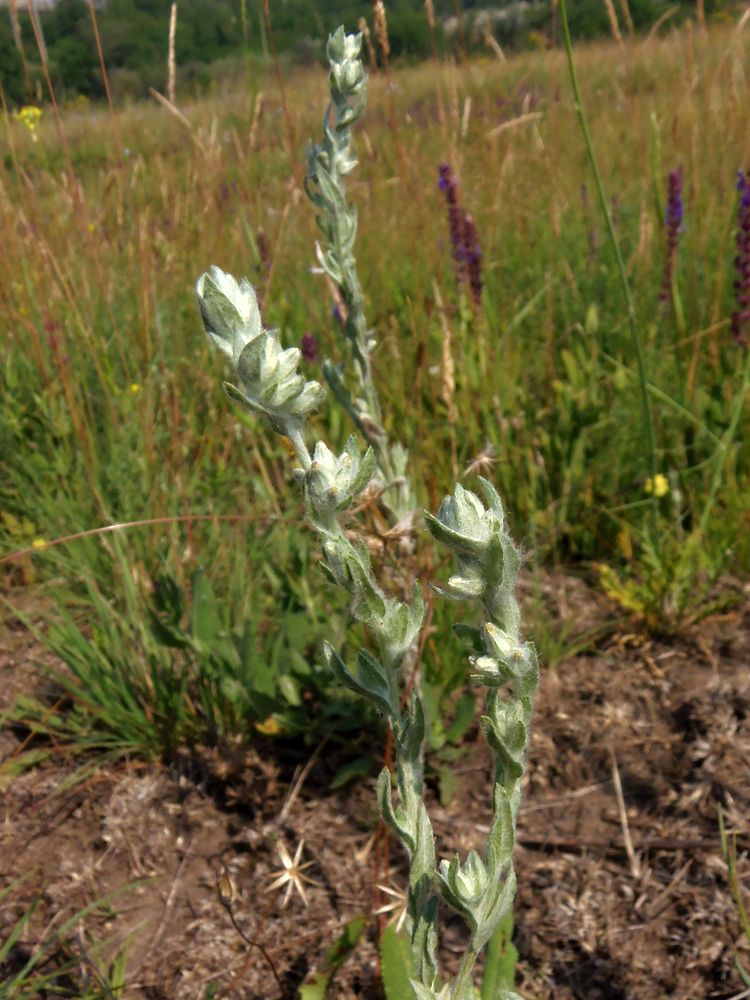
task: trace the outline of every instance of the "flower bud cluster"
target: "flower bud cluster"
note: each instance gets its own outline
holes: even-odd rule
[[[357,212],[355,206],[347,202],[344,179],[357,165],[352,146],[351,126],[361,116],[366,100],[366,76],[361,57],[362,34],[348,35],[340,28],[328,39],[327,54],[330,66],[330,102],[323,117],[322,142],[308,144],[305,190],[317,210],[317,220],[322,236],[321,244],[315,246],[321,269],[337,286],[336,312],[353,362],[359,390],[355,399],[345,384],[343,369],[329,364],[324,364],[324,371],[336,395],[370,443],[375,444],[383,436],[379,402],[372,378],[370,356],[375,344],[365,320],[363,295],[356,269],[354,250],[357,231]]]
[[[358,164],[353,152],[351,126],[359,119],[365,106],[367,77],[361,57],[362,34],[348,35],[340,27],[328,40],[326,52],[330,67],[330,99],[322,122],[322,142],[308,145],[305,191],[317,210],[317,221],[322,237],[315,250],[321,269],[336,286],[334,315],[346,346],[351,370],[343,357],[339,364],[323,361],[323,373],[334,395],[377,455],[377,478],[383,487],[382,504],[394,523],[405,524],[415,505],[409,479],[405,472],[409,455],[390,443],[384,429],[379,398],[372,375],[371,356],[377,345],[365,317],[365,299],[357,271],[354,253],[357,233],[357,206],[347,201],[345,179]]]
[[[331,103],[324,116],[323,125],[323,142],[319,144],[309,143],[307,157],[307,171],[308,193],[315,204],[322,209],[329,208],[344,197],[337,179],[350,173],[358,164],[352,153],[350,126],[361,116],[366,100],[366,75],[360,55],[362,35],[346,35],[342,27],[328,39],[326,51],[330,66],[330,91]],[[319,194],[313,194],[308,183],[313,182],[321,188]]]
[[[335,33],[329,36],[326,48],[326,54],[331,70],[332,97],[337,104],[337,96],[343,100],[349,100],[362,96],[366,82],[366,76],[361,58],[362,34],[348,35],[341,25]]]
[[[535,683],[535,673],[537,669],[537,659],[533,646],[527,643],[523,643],[489,621],[483,625],[482,633],[485,649],[483,653],[469,657],[474,672],[471,678],[489,688],[496,688],[511,682],[519,683],[522,687],[528,678],[533,678]]]
[[[484,855],[471,850],[463,864],[458,856],[440,862],[435,874],[441,899],[463,916],[471,930],[471,950],[476,953],[485,945],[512,904],[516,883],[512,860],[516,818],[520,802],[520,781],[524,772],[533,698],[539,681],[535,649],[520,639],[520,616],[514,590],[521,557],[506,527],[502,501],[491,483],[479,478],[486,505],[476,495],[457,484],[454,494],[443,499],[436,516],[425,514],[431,533],[452,551],[457,569],[441,592],[453,599],[481,599],[488,619],[481,628],[457,625],[457,631],[473,643],[474,653],[470,657],[472,679],[489,689],[481,727],[496,764],[493,798],[494,816]],[[471,996],[468,978],[461,996]]]
[[[368,551],[364,545],[355,547],[342,534],[330,536],[323,544],[324,566],[330,577],[352,596],[351,612],[354,618],[368,627],[373,634],[385,663],[384,668],[392,671],[399,668],[405,655],[413,646],[419,634],[424,614],[424,604],[420,587],[415,583],[411,604],[387,596],[374,580]]]
[[[277,432],[289,435],[297,434],[304,419],[319,406],[326,392],[318,381],[306,381],[299,371],[300,352],[297,348],[282,349],[277,331],[263,330],[255,292],[246,278],[240,282],[217,267],[213,267],[198,279],[196,291],[205,330],[209,338],[228,360],[237,383],[225,383],[226,391],[232,398],[266,417]]]
[[[472,933],[471,949],[478,951],[487,943],[499,922],[511,906],[516,888],[516,880],[512,865],[512,854],[514,843],[514,826],[509,802],[501,786],[495,785],[494,817],[487,842],[484,860],[476,850],[470,850],[463,865],[456,854],[450,861],[443,859],[437,869],[437,878],[441,895],[445,902],[464,917]]]
[[[341,455],[336,456],[322,440],[315,445],[311,465],[306,471],[298,470],[296,475],[302,480],[305,497],[318,526],[324,525],[332,513],[347,509],[371,480],[375,465],[375,457],[371,448],[361,457],[356,438],[353,434],[348,440]]]
[[[452,551],[455,558],[457,571],[439,592],[449,598],[458,600],[481,599],[489,617],[501,621],[505,630],[512,636],[518,636],[520,617],[514,594],[515,581],[520,563],[520,554],[505,526],[505,515],[499,495],[492,484],[480,476],[479,480],[488,503],[487,508],[475,494],[457,485],[454,494],[443,499],[436,516],[425,513],[427,523],[434,537]]]
[[[210,340],[225,356],[232,365],[236,365],[243,348],[252,340],[259,336],[262,330],[260,311],[254,289],[245,277],[239,282],[231,275],[214,266],[199,277],[196,286],[196,294],[205,330]]]

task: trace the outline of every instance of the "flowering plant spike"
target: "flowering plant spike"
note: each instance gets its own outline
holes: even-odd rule
[[[320,383],[305,380],[299,371],[300,351],[281,347],[278,331],[264,331],[253,288],[214,267],[197,281],[196,291],[206,334],[230,367],[232,381],[224,383],[230,397],[264,419],[291,443],[299,465],[293,474],[300,485],[310,523],[320,536],[323,570],[349,595],[351,617],[369,630],[373,648],[360,648],[352,661],[324,641],[323,658],[339,681],[372,703],[385,718],[393,731],[395,765],[380,772],[377,791],[380,814],[405,847],[410,864],[406,925],[411,945],[411,1000],[477,1000],[472,974],[478,956],[512,905],[516,883],[512,857],[533,700],[539,679],[534,647],[522,640],[515,590],[520,554],[508,531],[501,499],[490,482],[479,479],[483,499],[459,485],[443,500],[436,514],[424,513],[431,535],[453,555],[454,573],[438,592],[453,600],[472,600],[482,607],[483,625],[457,625],[457,632],[468,641],[473,681],[487,690],[481,729],[494,758],[493,818],[483,851],[470,850],[468,856],[437,859],[434,833],[424,799],[423,762],[425,715],[418,684],[407,697],[400,682],[405,667],[415,662],[424,618],[422,590],[416,581],[409,601],[389,596],[376,580],[367,546],[356,538],[355,503],[360,492],[391,463],[390,470],[403,474],[407,460],[403,448],[384,448],[379,409],[368,394],[370,338],[362,337],[361,291],[346,246],[356,225],[333,179],[352,168],[347,128],[361,111],[365,76],[358,58],[361,40],[339,29],[328,41],[335,123],[324,122],[325,143],[309,153],[308,183],[318,185],[312,196],[321,209],[321,228],[331,233],[331,246],[321,252],[327,270],[339,274],[355,319],[348,331],[360,375],[364,398],[351,403],[358,427],[370,446],[363,451],[353,435],[339,455],[320,439],[309,450],[305,433],[307,418],[326,395]],[[456,977],[447,981],[438,964],[438,908],[442,903],[464,918],[471,936]],[[507,988],[497,1000],[520,1000]]]
[[[736,186],[739,198],[738,213],[738,225],[736,241],[737,253],[734,261],[736,276],[734,283],[736,298],[736,307],[731,318],[731,329],[735,342],[740,345],[747,345],[746,329],[750,321],[750,172],[738,171]]]
[[[348,35],[340,27],[328,40],[326,52],[330,68],[330,101],[323,118],[322,141],[308,145],[305,189],[317,212],[317,220],[322,239],[315,249],[321,269],[333,281],[338,297],[335,312],[351,362],[356,389],[349,386],[343,364],[324,361],[323,372],[336,398],[349,414],[357,428],[376,453],[378,477],[385,494],[384,500],[396,524],[413,514],[415,503],[407,474],[408,456],[403,446],[389,442],[383,424],[380,400],[373,378],[371,358],[376,342],[365,316],[365,298],[357,271],[354,249],[357,231],[357,209],[347,199],[344,178],[358,166],[353,150],[351,128],[360,117],[365,107],[367,78],[361,58],[362,34]]]

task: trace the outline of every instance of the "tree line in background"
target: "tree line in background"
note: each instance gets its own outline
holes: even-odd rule
[[[440,53],[462,55],[487,48],[490,38],[507,50],[556,44],[557,27],[553,0],[435,0],[436,27],[432,36],[422,0],[390,0],[386,5],[392,59],[422,59],[433,55],[433,39]],[[179,0],[175,48],[179,87],[186,93],[207,92],[216,81],[233,73],[243,58],[259,63],[270,54],[261,0]],[[145,95],[150,87],[164,89],[171,0],[109,0],[96,12],[111,86],[116,100],[134,99]],[[52,80],[59,98],[70,99],[80,95],[96,99],[104,93],[89,6],[86,0],[61,0],[53,10],[38,13]],[[372,27],[372,0],[272,0],[272,24],[275,48],[287,62],[313,63],[323,59],[325,38],[341,22],[353,30],[363,16]],[[37,41],[27,11],[18,10],[19,30],[15,37],[9,8],[0,7],[0,79],[6,100],[12,105],[44,100],[45,91]],[[671,24],[694,13],[694,2],[671,3],[667,0],[620,0],[619,12],[622,20],[626,9],[636,31],[647,29],[665,16]],[[612,32],[605,0],[576,0],[570,11],[571,28],[575,38],[590,39]],[[705,17],[712,18],[724,16],[723,0],[705,0]]]

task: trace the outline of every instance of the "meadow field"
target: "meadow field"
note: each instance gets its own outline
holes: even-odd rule
[[[348,604],[320,571],[320,544],[307,527],[285,440],[232,405],[221,389],[222,367],[203,334],[193,286],[211,264],[252,281],[267,325],[304,352],[304,376],[322,379],[322,359],[341,356],[338,305],[315,257],[316,219],[303,187],[307,139],[318,139],[328,86],[325,70],[268,69],[206,99],[112,107],[79,102],[32,117],[4,108],[0,136],[0,646],[1,866],[0,997],[231,998],[407,998],[387,981],[377,942],[404,891],[406,863],[378,821],[373,785],[387,747],[384,720],[338,685],[322,663],[321,638],[341,649],[351,626]],[[517,837],[515,931],[506,955],[526,1000],[736,1000],[750,995],[750,929],[742,905],[750,876],[750,454],[747,441],[750,346],[750,90],[750,20],[658,30],[648,37],[576,47],[575,61],[604,196],[600,199],[562,50],[371,71],[367,111],[353,131],[359,163],[347,186],[360,220],[355,252],[377,348],[372,361],[388,434],[408,447],[419,507],[433,512],[456,481],[473,490],[479,473],[495,483],[525,554],[520,586],[524,632],[539,652],[541,678]],[[459,612],[426,589],[448,571],[423,529],[407,554],[375,505],[365,512],[369,548],[397,589],[420,577],[429,622],[418,665],[427,714],[427,791],[440,849],[467,851],[488,831],[488,757],[462,644],[450,629]],[[479,289],[455,255],[442,176],[476,226]],[[352,430],[345,411],[329,402],[312,419],[320,433],[341,448]],[[449,970],[462,947],[462,927],[446,915],[442,948]],[[306,878],[280,880],[292,853]]]

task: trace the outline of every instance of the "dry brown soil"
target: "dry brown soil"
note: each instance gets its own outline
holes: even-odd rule
[[[733,963],[738,952],[750,966],[719,845],[718,808],[737,837],[740,881],[750,896],[750,606],[748,601],[675,641],[650,639],[624,623],[615,610],[576,585],[572,587],[572,615],[616,623],[597,649],[544,669],[518,836],[516,930],[520,991],[529,1000],[705,1000],[748,996]],[[80,955],[75,982],[83,982],[97,960],[94,941],[110,938],[109,955],[127,946],[128,968],[124,998],[276,1000],[281,994],[262,955],[239,935],[217,893],[217,878],[225,870],[236,890],[232,913],[245,938],[262,943],[291,997],[349,917],[373,910],[375,867],[373,776],[331,793],[329,780],[344,758],[323,748],[300,783],[300,769],[310,762],[311,750],[270,742],[234,756],[190,755],[166,768],[136,762],[97,763],[69,784],[75,764],[59,752],[1,785],[0,887],[27,873],[29,877],[0,900],[0,943],[35,899],[38,906],[2,970],[1,981],[78,909],[119,887],[138,882],[113,900],[107,912],[90,913],[69,933],[69,953]],[[458,761],[458,792],[447,806],[432,796],[431,807],[441,851],[479,846],[487,828],[490,761],[475,727]],[[28,635],[10,625],[0,637],[0,689],[5,707],[36,682],[33,664],[39,654]],[[374,918],[365,936],[336,977],[330,997],[378,999]],[[308,906],[295,894],[283,908],[283,892],[268,889],[283,844],[292,852],[303,838]],[[449,967],[461,949],[461,925],[445,917],[443,958]],[[0,753],[7,764],[17,758],[25,734],[7,724],[0,735]],[[404,884],[405,866],[398,847],[392,844],[389,881],[394,890]],[[622,804],[618,804],[615,776],[622,782]],[[58,948],[47,967],[64,957]]]

